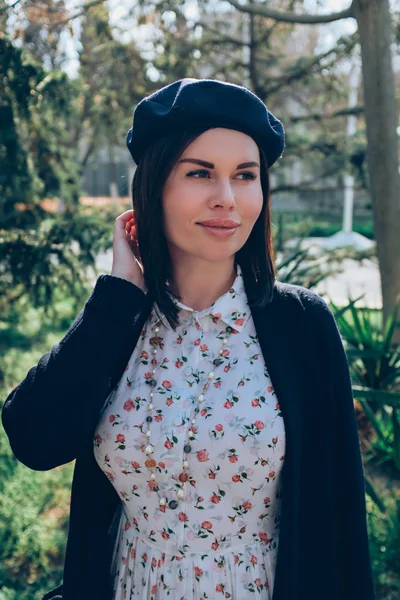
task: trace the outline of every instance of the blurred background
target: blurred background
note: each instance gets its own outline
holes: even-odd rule
[[[146,95],[182,77],[216,78],[247,86],[283,121],[286,129],[286,151],[271,170],[273,232],[279,280],[311,288],[324,297],[334,311],[350,365],[365,475],[371,558],[378,600],[400,599],[400,327],[398,309],[400,289],[400,177],[399,172],[400,2],[385,0],[223,0],[0,0],[0,405],[42,355],[63,337],[91,292],[99,273],[110,273],[113,225],[117,215],[130,208],[130,185],[135,167],[124,143],[136,104]],[[14,459],[0,424],[0,600],[35,600],[61,581],[67,531],[73,462],[48,472],[32,472]]]

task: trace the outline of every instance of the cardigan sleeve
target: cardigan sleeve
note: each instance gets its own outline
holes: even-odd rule
[[[320,349],[329,363],[327,377],[329,384],[328,390],[330,400],[333,404],[333,422],[326,422],[325,427],[334,427],[335,437],[333,484],[333,505],[335,513],[335,550],[339,591],[339,598],[363,598],[363,600],[374,600],[375,596],[370,558],[367,522],[364,473],[348,361],[338,328],[333,313],[323,299],[313,294],[312,302],[314,306],[313,317],[315,314],[317,319]]]
[[[84,307],[63,338],[30,369],[25,378],[7,397],[2,412],[2,421],[13,451],[18,460],[30,468],[36,470],[48,470],[74,460],[84,448],[96,424],[99,413],[110,391],[111,379],[120,356],[120,350],[132,338],[141,312],[147,303],[146,296],[140,288],[125,280],[111,275],[100,275],[93,290]]]

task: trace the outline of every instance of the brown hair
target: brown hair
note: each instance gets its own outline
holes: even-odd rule
[[[188,145],[210,127],[193,125],[180,130],[175,134],[160,138],[150,146],[140,161],[133,176],[132,187],[133,210],[135,214],[140,254],[144,270],[144,276],[149,295],[166,317],[174,331],[178,323],[178,310],[172,298],[177,298],[167,286],[166,281],[172,278],[172,264],[163,228],[162,192],[166,181],[175,164]],[[272,300],[274,282],[276,277],[272,244],[270,202],[270,190],[267,161],[264,153],[260,147],[260,173],[263,196],[263,205],[262,210],[245,244],[235,255],[235,266],[238,262],[241,267],[248,301],[250,308],[263,308]]]

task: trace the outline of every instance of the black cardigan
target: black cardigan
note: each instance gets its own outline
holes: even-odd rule
[[[275,282],[273,300],[265,309],[251,310],[263,355],[283,415],[286,433],[286,448],[282,474],[282,506],[279,543],[273,600],[374,600],[367,531],[364,476],[347,359],[332,312],[319,296],[303,287]],[[76,459],[72,489],[69,531],[65,562],[63,585],[45,595],[45,600],[112,600],[110,565],[122,504],[117,493],[94,459],[92,437],[104,402],[121,377],[151,309],[150,299],[136,286],[122,279],[108,275],[100,275],[85,306],[61,341],[39,360],[38,365],[30,369],[26,377],[7,397],[2,414],[2,421],[15,456],[33,470],[48,470]]]

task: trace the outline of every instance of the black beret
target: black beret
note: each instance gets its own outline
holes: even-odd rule
[[[282,124],[267,108],[261,99],[245,87],[213,79],[202,79],[187,78],[173,82],[138,102],[133,114],[133,126],[128,132],[126,144],[137,165],[149,146],[159,138],[175,132],[181,127],[191,124],[197,124],[212,127],[221,127],[234,129],[245,133],[252,137],[265,153],[269,168],[281,155],[284,148],[284,129]]]

